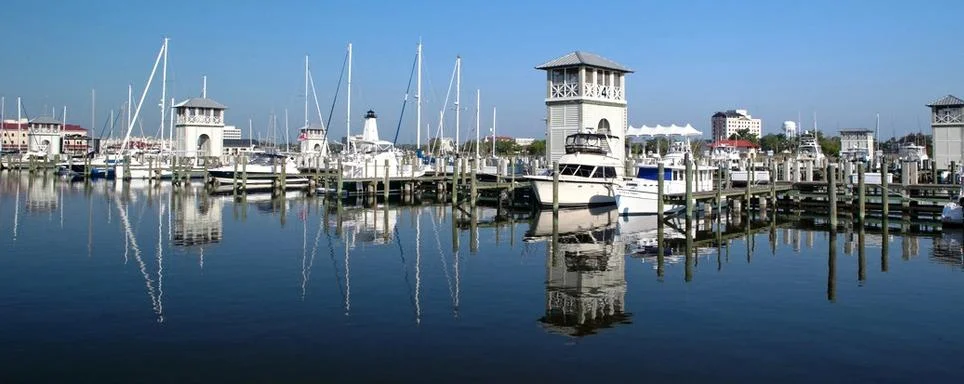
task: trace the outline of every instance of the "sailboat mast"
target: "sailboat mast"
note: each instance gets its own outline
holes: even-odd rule
[[[163,141],[165,124],[166,102],[167,67],[168,57],[168,38],[165,37],[163,47],[164,54],[163,54],[162,77],[162,83],[160,107],[161,114],[160,115],[160,137]]]
[[[305,57],[305,81],[304,88],[305,86],[304,97],[304,126],[307,128],[309,124],[309,111],[308,113],[309,105],[309,69],[309,58],[307,54]]]
[[[493,107],[492,126],[492,157],[495,158],[496,154],[496,150],[495,146],[496,140],[496,107]]]
[[[289,128],[288,111],[286,107],[284,110],[285,122],[285,144],[286,152],[290,152]]]
[[[480,91],[481,90],[477,89],[477,94],[476,117],[476,128],[475,151],[475,155],[476,167],[478,168],[479,155],[480,137]]]
[[[422,103],[421,99],[422,93],[422,44],[420,39],[417,48],[417,78],[416,101],[416,131],[417,135],[416,142],[416,149],[419,149],[421,145],[421,113]]]
[[[21,136],[21,132],[22,128],[21,129],[22,113],[22,106],[21,97],[17,97],[17,136],[18,140]],[[20,150],[20,144],[18,141],[17,146],[17,149]]]
[[[91,91],[91,123],[90,128],[92,133],[95,125],[95,111],[96,111],[95,107],[96,101],[95,95],[95,91],[93,88]]]
[[[169,139],[168,144],[172,149],[175,147],[173,139],[174,137],[174,114],[173,109],[169,116],[169,133],[168,131]],[[174,99],[172,96],[170,99],[170,104],[172,108],[174,107]]]
[[[351,95],[352,73],[352,45],[350,42],[348,45],[348,55],[347,78],[347,98],[346,107],[347,111],[346,118],[346,144],[345,149],[346,153],[350,148],[350,144],[351,112]]]
[[[126,127],[128,132],[130,132],[132,128],[131,115],[130,111],[132,107],[132,86],[133,85],[129,84],[128,91],[128,99],[126,109],[126,113],[127,123]],[[126,150],[126,145],[127,141],[126,138],[123,144],[121,150]]]
[[[455,137],[456,153],[461,153],[460,138],[460,100],[461,78],[461,57],[457,55],[456,66],[456,89],[455,112]]]

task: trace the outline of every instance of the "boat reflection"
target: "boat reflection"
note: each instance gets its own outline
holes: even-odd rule
[[[551,236],[551,243],[547,248],[546,271],[546,307],[544,316],[538,320],[551,332],[573,337],[582,337],[595,334],[601,330],[623,324],[629,324],[631,315],[625,312],[626,281],[623,246],[617,239],[617,211],[610,207],[560,211],[558,217],[549,211],[540,212],[533,220],[526,237],[527,241],[547,240]]]
[[[931,261],[941,264],[964,269],[964,231],[958,228],[949,228],[943,232],[941,236],[934,239],[934,244],[932,250]]]

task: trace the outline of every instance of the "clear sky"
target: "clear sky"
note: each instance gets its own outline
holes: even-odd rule
[[[463,104],[462,137],[474,136],[474,89],[482,89],[483,133],[491,124],[491,107],[498,107],[498,131],[512,136],[544,136],[544,74],[532,67],[574,50],[592,51],[636,70],[627,80],[630,125],[691,123],[708,136],[710,115],[720,109],[745,108],[764,121],[764,133],[778,132],[781,122],[803,116],[803,126],[810,127],[816,110],[819,129],[834,132],[841,128],[874,128],[874,113],[881,113],[881,137],[929,129],[926,103],[952,92],[964,98],[964,56],[959,25],[964,9],[962,1],[564,1],[268,1],[89,1],[12,0],[4,1],[0,69],[0,95],[6,96],[8,117],[15,114],[15,98],[22,95],[26,111],[33,116],[67,105],[69,122],[90,126],[90,89],[97,89],[96,133],[104,123],[109,109],[118,109],[127,98],[127,83],[140,95],[164,36],[170,37],[169,90],[178,99],[200,95],[202,75],[208,75],[208,96],[229,106],[228,121],[246,129],[250,117],[257,131],[267,132],[267,120],[274,110],[283,129],[283,109],[288,108],[292,132],[303,123],[303,59],[309,53],[323,115],[328,115],[348,41],[354,45],[352,130],[358,133],[366,109],[378,111],[382,136],[392,138],[420,36],[424,44],[424,122],[435,126],[457,54],[463,57]],[[157,132],[159,89],[150,92],[142,113],[145,134]],[[332,120],[332,136],[343,137],[346,114],[341,95]],[[409,105],[399,142],[414,142],[414,106]],[[449,110],[446,126],[454,125]]]

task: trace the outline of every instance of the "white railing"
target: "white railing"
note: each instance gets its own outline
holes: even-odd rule
[[[560,84],[553,84],[551,87],[550,98],[556,98],[579,97],[579,92],[578,85],[574,83],[562,83]]]
[[[586,97],[610,100],[623,100],[623,91],[621,87],[604,85],[592,83],[584,83],[585,95]]]
[[[223,118],[218,116],[212,116],[197,115],[193,116],[177,116],[177,124],[191,124],[214,125],[223,125]]]

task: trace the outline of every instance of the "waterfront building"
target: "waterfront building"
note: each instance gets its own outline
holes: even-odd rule
[[[197,159],[219,157],[223,152],[224,121],[226,106],[207,98],[205,91],[203,96],[199,98],[191,98],[174,105],[176,117],[175,126],[175,137],[177,155]]]
[[[223,140],[229,140],[233,139],[236,140],[242,139],[242,133],[240,129],[233,125],[225,125],[223,129]]]
[[[947,95],[927,105],[931,110],[931,123],[933,146],[933,152],[936,169],[948,169],[951,162],[962,164],[962,153],[964,153],[964,120],[964,100],[951,95]]]
[[[750,134],[754,135],[758,138],[762,136],[762,120],[758,118],[754,118],[744,109],[735,109],[714,113],[711,118],[713,140],[726,140],[741,130],[748,130]]]
[[[514,141],[517,146],[524,147],[528,146],[534,143],[535,142],[535,138],[514,138]]]
[[[36,150],[46,141],[50,144],[46,148],[56,152],[44,151],[50,154],[82,154],[87,151],[88,133],[86,129],[74,124],[66,124],[48,117],[39,117],[32,120],[23,119],[18,123],[16,119],[5,120],[0,127],[0,138],[4,152],[21,152],[31,150]],[[31,135],[32,130],[41,134]]]
[[[555,161],[565,154],[566,137],[587,128],[597,133],[611,134],[617,137],[612,142],[613,156],[621,159],[625,158],[624,146],[626,129],[628,125],[625,76],[633,71],[629,68],[592,53],[575,51],[537,66],[536,69],[545,70],[547,75],[546,103],[547,109],[546,119],[547,129],[546,157],[548,161]],[[618,169],[618,174],[623,174],[622,169]]]
[[[875,153],[874,131],[866,129],[854,129],[850,130],[840,130],[841,149],[840,156],[845,159],[864,161],[873,161]]]

